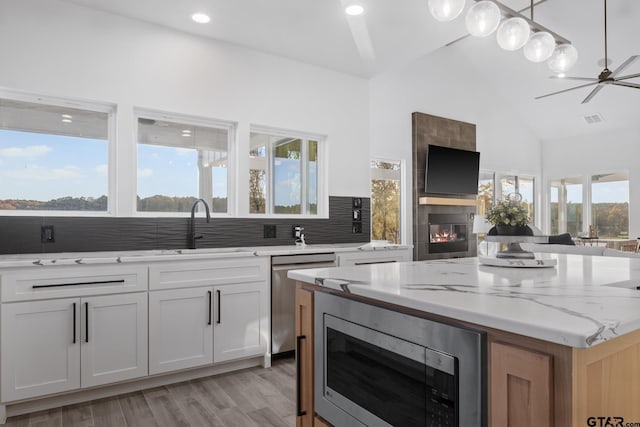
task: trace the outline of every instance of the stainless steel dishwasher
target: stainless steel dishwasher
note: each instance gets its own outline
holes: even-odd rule
[[[336,258],[335,253],[317,253],[313,254],[307,254],[272,256],[271,261],[272,269],[271,292],[271,353],[280,357],[286,357],[293,353],[295,345],[295,281],[288,278],[286,273],[290,270],[330,267],[336,266]]]

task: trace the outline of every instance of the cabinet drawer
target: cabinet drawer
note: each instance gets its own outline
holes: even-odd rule
[[[151,265],[149,271],[150,289],[152,290],[215,285],[264,281],[270,277],[269,264],[269,257],[252,257],[239,259],[226,259],[199,261],[181,261],[159,265]]]
[[[148,287],[148,271],[146,265],[133,265],[56,267],[44,267],[36,269],[10,271],[2,274],[0,278],[2,302],[56,298],[141,291],[146,291]]]

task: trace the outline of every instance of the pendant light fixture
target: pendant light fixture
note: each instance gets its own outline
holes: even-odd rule
[[[431,15],[437,20],[442,22],[446,22],[451,21],[458,17],[464,8],[465,4],[465,0],[428,0],[428,5]]]
[[[529,61],[537,63],[547,60],[552,55],[556,45],[555,39],[548,31],[538,31],[531,35],[531,36],[525,45],[523,51],[524,55]],[[530,13],[530,18],[533,23],[534,21],[534,1],[531,0]]]
[[[499,7],[493,1],[483,0],[474,4],[468,11],[465,18],[466,27],[470,34],[476,37],[485,37],[493,33],[498,27],[502,18]]]
[[[523,47],[529,38],[530,30],[528,23],[522,18],[518,17],[514,17],[506,20],[500,24],[497,33],[497,41],[500,47],[505,50],[514,51]]]
[[[547,63],[550,70],[555,73],[560,74],[564,73],[574,66],[578,58],[578,51],[572,44],[562,44],[557,46],[553,52]]]

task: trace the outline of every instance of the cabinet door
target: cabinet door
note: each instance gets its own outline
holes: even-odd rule
[[[155,291],[149,293],[149,323],[150,338],[149,342],[150,374],[154,374],[209,364],[213,362],[212,292],[212,288],[189,288],[183,289]]]
[[[79,327],[80,299],[62,299],[31,302],[2,304],[1,327],[1,346],[2,350],[1,365],[2,402],[6,402],[76,389],[80,387],[80,331]]]
[[[82,298],[82,334],[81,338],[82,374],[82,387],[90,387],[108,383],[141,377],[147,375],[147,293],[132,293],[126,294]]]
[[[296,335],[296,360],[297,364],[296,375],[297,380],[296,389],[296,427],[312,427],[314,424],[314,378],[313,374],[314,368],[313,347],[314,333],[314,324],[313,320],[314,316],[313,292],[303,289],[298,282],[296,285],[295,303],[296,311],[295,331]],[[315,425],[323,425],[319,423]]]
[[[219,362],[239,358],[265,354],[267,350],[268,334],[268,320],[266,282],[248,283],[214,287],[215,294],[214,321],[214,362]]]
[[[497,427],[547,427],[553,425],[553,383],[552,356],[505,344],[494,342],[490,344],[491,359],[490,368],[491,387],[490,392],[490,425]]]

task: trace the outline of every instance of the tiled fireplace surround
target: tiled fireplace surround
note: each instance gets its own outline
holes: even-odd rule
[[[477,255],[477,236],[472,233],[473,216],[476,212],[475,204],[468,206],[464,204],[476,199],[470,195],[465,199],[460,199],[460,196],[452,196],[440,195],[433,197],[425,192],[425,173],[428,144],[473,151],[476,151],[476,125],[426,114],[415,111],[412,115],[412,150],[413,174],[412,178],[413,216],[413,230],[414,260],[421,260],[460,257],[471,257]],[[467,249],[463,251],[429,253],[429,214],[451,214],[466,220]]]

